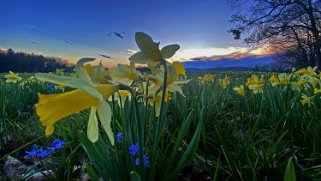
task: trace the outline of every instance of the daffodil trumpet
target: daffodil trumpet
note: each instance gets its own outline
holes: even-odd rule
[[[112,145],[114,145],[114,136],[110,125],[112,113],[109,104],[105,101],[120,88],[118,85],[102,84],[94,83],[88,73],[82,65],[86,62],[93,61],[93,58],[83,58],[78,61],[75,68],[78,78],[54,75],[52,74],[38,73],[34,76],[39,80],[48,82],[73,88],[75,88],[75,90],[68,92],[57,94],[52,94],[46,95],[38,94],[39,98],[39,102],[35,105],[37,114],[40,118],[42,125],[46,127],[45,134],[48,136],[54,133],[54,124],[60,120],[80,111],[90,108],[90,112],[87,130],[87,136],[90,141],[95,142],[98,140],[99,136],[98,122],[97,115],[101,124],[109,139]]]

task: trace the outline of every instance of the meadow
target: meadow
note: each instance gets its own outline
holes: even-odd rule
[[[123,65],[107,70],[101,65],[93,66],[86,64],[94,59],[85,58],[78,61],[73,72],[67,72],[59,69],[54,73],[18,74],[12,72],[1,75],[0,84],[0,146],[1,180],[31,180],[33,173],[42,173],[46,180],[77,180],[88,176],[92,180],[275,180],[316,180],[321,178],[321,75],[316,68],[309,67],[285,73],[261,72],[185,72],[184,67],[178,62],[169,62],[164,60],[172,57],[179,48],[179,45],[169,45],[160,50],[149,36],[143,33],[137,33],[136,41],[141,51],[130,57],[131,65]],[[5,168],[5,163],[9,155],[21,161],[27,167],[8,173]],[[143,73],[135,70],[135,63],[147,64],[151,71]]]

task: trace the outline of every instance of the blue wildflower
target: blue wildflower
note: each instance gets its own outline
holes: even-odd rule
[[[48,147],[48,151],[51,153],[55,151],[56,149],[60,149],[64,147],[65,143],[65,142],[59,139],[57,139],[52,142],[52,147]]]
[[[42,158],[46,157],[46,156],[50,155],[50,152],[48,150],[40,148],[39,150],[38,148],[38,151],[37,156],[38,156]]]
[[[38,149],[36,143],[35,145],[34,143],[33,148],[30,152],[26,151],[25,154],[26,152],[26,156],[32,157],[36,157],[37,155]]]
[[[144,166],[145,168],[150,167],[150,161],[148,156],[146,155],[144,155]]]
[[[139,158],[136,158],[135,163],[136,166],[139,166],[140,162]]]
[[[120,132],[118,132],[116,136],[117,140],[116,139],[117,143],[121,143],[122,141],[122,133]]]
[[[146,155],[145,154],[143,158],[144,160],[144,167],[146,168],[150,167],[150,161],[148,156]],[[140,161],[138,157],[135,161],[135,165],[138,166],[140,165]]]
[[[55,84],[50,84],[49,87],[49,89],[54,90],[55,88]]]
[[[133,156],[137,153],[138,153],[139,147],[137,142],[136,144],[132,144],[129,148],[130,151],[129,152],[130,155]]]
[[[59,139],[57,139],[53,141],[52,144],[53,148],[58,149],[63,148],[65,144],[65,142]]]

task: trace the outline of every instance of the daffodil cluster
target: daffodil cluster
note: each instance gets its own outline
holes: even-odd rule
[[[203,85],[207,83],[213,82],[215,77],[218,75],[212,74],[206,74],[202,76],[199,76],[198,79],[200,84]]]
[[[45,126],[45,134],[48,136],[54,133],[54,124],[66,117],[76,113],[90,108],[90,112],[87,129],[87,137],[93,142],[97,142],[99,135],[99,120],[111,143],[114,144],[114,136],[110,125],[112,113],[109,103],[105,102],[114,94],[114,100],[118,101],[121,108],[126,98],[130,99],[133,95],[140,95],[144,97],[143,102],[148,98],[148,103],[155,107],[157,117],[160,113],[161,102],[170,100],[170,94],[177,92],[184,95],[180,85],[189,82],[184,68],[182,64],[178,62],[171,63],[165,60],[172,57],[179,48],[179,45],[168,45],[159,50],[159,43],[155,43],[149,35],[140,32],[136,34],[136,42],[141,51],[137,52],[129,58],[131,65],[118,64],[117,66],[106,71],[101,62],[96,66],[92,66],[89,62],[93,61],[93,58],[84,58],[79,60],[75,67],[75,76],[65,76],[63,69],[57,69],[55,73],[46,74],[38,72],[35,76],[38,80],[51,83],[53,89],[67,87],[73,89],[67,92],[54,94],[45,95],[39,93],[39,102],[35,105],[37,113],[43,126]],[[143,78],[142,73],[136,70],[135,63],[146,64],[151,70],[151,74],[147,74],[147,78]],[[165,97],[162,96],[162,91],[165,86]]]
[[[127,86],[132,81],[138,80],[137,76],[142,78],[138,79],[141,81],[141,87],[136,90],[140,90],[140,93],[145,96],[150,104],[155,106],[156,116],[159,116],[162,99],[166,102],[170,99],[170,94],[177,92],[182,95],[184,95],[182,90],[180,86],[189,82],[191,80],[187,78],[186,72],[183,66],[180,62],[175,61],[171,63],[165,60],[172,57],[180,47],[176,44],[170,45],[163,47],[160,51],[159,47],[159,43],[155,43],[150,36],[144,33],[138,32],[135,36],[136,42],[140,50],[140,51],[132,55],[129,59],[131,62],[131,66],[126,76],[121,73],[114,73],[120,71],[111,70],[111,74],[121,78],[113,78],[119,82],[123,81],[123,83],[127,82]],[[137,74],[133,66],[134,63],[147,64],[151,71],[151,74],[147,74],[147,77],[143,78],[141,74]],[[165,97],[162,97],[162,91],[164,87],[166,88],[165,93]]]
[[[234,87],[234,91],[238,94],[244,96],[245,94],[245,88],[250,89],[255,94],[262,93],[265,86],[270,87],[280,87],[284,91],[291,89],[292,91],[296,91],[300,94],[301,100],[300,98],[300,103],[304,106],[310,104],[314,98],[321,95],[321,73],[317,73],[317,67],[306,67],[308,68],[303,68],[296,71],[294,69],[292,73],[283,73],[277,74],[273,73],[266,82],[264,79],[264,74],[260,77],[256,75],[252,75],[247,79],[246,83],[246,87],[242,86]]]
[[[250,90],[252,90],[254,94],[261,93],[263,92],[265,81],[264,82],[264,77],[262,74],[261,77],[260,77],[256,75],[252,75],[251,77],[247,78],[247,80],[246,84]]]

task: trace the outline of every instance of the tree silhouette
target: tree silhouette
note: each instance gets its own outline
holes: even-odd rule
[[[17,72],[54,72],[57,68],[61,69],[65,69],[67,71],[71,71],[73,68],[73,64],[69,63],[67,60],[59,59],[61,58],[49,57],[44,57],[43,55],[29,54],[21,52],[14,52],[14,50],[10,48],[5,52],[1,52],[0,50],[0,72],[6,72],[10,71]]]
[[[321,1],[309,0],[233,0],[233,6],[239,11],[232,16],[230,21],[236,25],[230,31],[236,38],[240,37],[241,33],[246,35],[245,42],[249,44],[269,44],[272,49],[281,55],[281,59],[289,63],[293,63],[298,66],[314,65],[321,66],[321,14]]]

